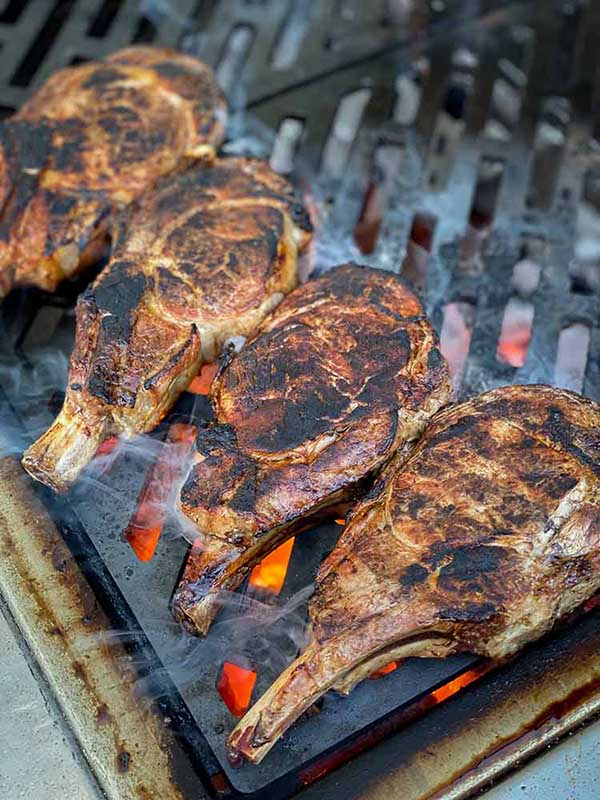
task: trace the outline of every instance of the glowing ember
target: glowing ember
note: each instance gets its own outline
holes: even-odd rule
[[[453,388],[456,393],[460,387],[466,360],[470,349],[471,337],[474,321],[475,311],[473,306],[469,303],[460,301],[448,303],[445,308],[443,323],[440,338],[440,349],[448,363],[452,379]]]
[[[140,561],[150,561],[155,552],[166,518],[169,498],[176,481],[180,478],[193,444],[196,432],[196,427],[180,423],[175,423],[170,426],[167,438],[169,445],[150,469],[138,500],[137,508],[126,529],[125,536]]]
[[[108,439],[99,446],[96,452],[96,456],[105,456],[110,454],[114,450],[118,443],[118,437],[114,436]]]
[[[249,707],[252,693],[258,674],[254,671],[225,660],[217,685],[218,692],[232,714],[237,717],[241,717]]]
[[[511,298],[505,309],[496,355],[498,360],[516,368],[523,367],[526,361],[529,345],[531,340],[534,311],[533,305],[518,298]]]
[[[211,385],[219,367],[218,362],[214,362],[203,365],[199,373],[192,381],[189,385],[187,391],[195,394],[204,395],[210,394]]]
[[[377,679],[396,670],[401,662],[391,661],[379,669],[378,669],[373,672],[369,677],[371,679]]]
[[[481,668],[467,671],[431,693],[431,697],[436,704],[440,703],[454,695],[477,679],[490,668],[483,665]]]
[[[255,589],[260,589],[275,594],[279,594],[284,584],[295,539],[293,537],[278,547],[261,561],[252,571],[249,582],[250,586]]]
[[[335,520],[336,524],[343,526],[345,525],[345,519],[337,519]]]

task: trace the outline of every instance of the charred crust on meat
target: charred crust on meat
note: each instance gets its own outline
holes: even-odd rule
[[[561,409],[557,406],[550,406],[547,410],[547,417],[542,427],[542,431],[552,440],[560,445],[564,450],[590,469],[596,474],[600,474],[600,462],[597,457],[599,454],[598,449],[593,456],[584,451],[577,443],[581,432],[566,419]]]
[[[465,545],[451,548],[449,553],[451,560],[440,568],[438,579],[438,588],[448,591],[483,591],[489,585],[495,583],[494,573],[501,569],[505,569],[511,562],[511,553],[504,548],[492,545]]]
[[[2,209],[2,218],[0,224],[0,239],[7,242],[10,238],[13,227],[39,190],[39,180],[38,171],[46,166],[51,152],[53,129],[50,123],[41,122],[37,125],[24,121],[11,120],[0,125],[0,143],[4,152],[4,160],[12,182],[12,188],[5,199]]]
[[[432,348],[428,355],[427,364],[430,369],[437,369],[443,362],[443,357],[440,352],[438,348]]]
[[[429,574],[428,570],[421,565],[415,563],[406,568],[401,575],[399,581],[403,588],[408,589],[421,584],[428,580]]]
[[[313,231],[313,225],[308,211],[301,202],[297,201],[290,206],[290,215],[293,222],[301,229],[309,233]]]
[[[99,89],[123,79],[124,73],[118,69],[106,66],[106,67],[99,66],[93,70],[91,74],[83,84],[83,87],[89,89]]]
[[[466,433],[474,428],[478,425],[480,418],[476,415],[465,415],[447,427],[434,434],[430,441],[432,445],[434,444],[438,445],[445,442],[462,437]]]
[[[126,317],[137,308],[146,288],[146,282],[144,274],[138,271],[136,263],[130,260],[112,261],[110,270],[100,278],[97,284],[86,292],[86,298],[93,298],[99,311],[109,313],[116,316]]]
[[[126,344],[131,334],[137,309],[146,289],[146,281],[143,273],[136,271],[134,263],[127,261],[116,261],[111,266],[111,270],[101,277],[98,283],[86,291],[82,301],[94,305],[101,316],[97,343],[92,360],[92,367],[88,383],[88,392],[110,405],[133,407],[135,403],[135,392],[119,388],[115,381],[115,363],[112,355],[121,343]]]
[[[202,455],[207,455],[224,448],[228,449],[235,448],[236,444],[236,433],[234,427],[225,423],[218,425],[211,425],[199,429],[196,438],[196,451]]]
[[[443,608],[439,612],[439,618],[442,620],[449,620],[465,622],[483,622],[490,619],[498,614],[498,610],[494,604],[490,602],[477,603],[475,602],[468,602],[463,605]]]
[[[152,65],[153,70],[163,76],[168,78],[187,77],[189,76],[189,69],[172,61],[164,61]]]
[[[25,120],[12,120],[5,123],[0,127],[4,132],[4,143],[9,145],[7,155],[14,159],[14,167],[22,170],[29,169],[34,170],[43,168],[47,163],[51,150],[55,126],[49,121],[40,121],[33,124]]]
[[[83,131],[80,140],[75,140],[65,141],[55,152],[53,160],[53,165],[55,169],[65,172],[79,172],[83,170],[84,164],[82,156],[85,144]]]
[[[254,509],[258,490],[256,478],[256,474],[253,473],[249,475],[245,475],[241,483],[239,483],[234,494],[228,504],[232,510],[241,513],[246,513],[250,512]]]
[[[171,270],[165,267],[158,267],[156,277],[153,281],[156,280],[160,292],[171,298],[176,302],[182,297],[185,297],[188,290],[187,284],[175,273]]]
[[[70,213],[77,205],[77,200],[74,196],[50,192],[45,192],[46,203],[51,216],[64,216]]]
[[[135,393],[127,392],[114,386],[114,371],[111,366],[102,364],[96,364],[88,380],[87,388],[90,394],[109,405],[124,406],[132,408],[135,404]]]
[[[184,357],[198,335],[196,324],[192,324],[189,335],[183,344],[175,354],[168,359],[164,366],[150,377],[144,381],[144,389],[149,390],[156,386],[165,375],[169,374]]]
[[[407,508],[408,513],[411,518],[416,519],[420,510],[431,500],[426,496],[416,494],[409,502]]]
[[[534,472],[521,477],[526,477],[527,482],[537,487],[553,499],[560,499],[578,484],[578,479],[575,475],[566,473],[561,473],[553,475],[545,475]]]

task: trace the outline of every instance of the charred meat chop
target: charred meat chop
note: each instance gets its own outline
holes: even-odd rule
[[[117,212],[154,185],[159,177],[182,167],[191,159],[212,159],[224,133],[225,102],[210,69],[196,59],[167,49],[142,45],[119,51],[102,61],[71,67],[55,73],[18,112],[0,125],[0,299],[15,286],[32,285],[52,292],[60,281],[100,257],[106,249],[111,221]]]
[[[117,233],[110,263],[90,288],[79,299],[76,311],[76,341],[71,359],[65,403],[53,426],[24,453],[23,465],[32,476],[60,492],[68,488],[105,440],[113,434],[128,436],[154,428],[206,361],[215,359],[228,337],[249,335],[264,317],[297,283],[297,253],[310,239],[311,223],[289,184],[256,159],[226,158],[210,166],[199,166],[164,180],[130,212]]]
[[[257,335],[223,371],[212,388],[217,424],[198,433],[196,459],[180,494],[181,509],[196,525],[204,544],[191,550],[182,580],[173,598],[174,615],[192,632],[206,634],[218,610],[220,591],[236,589],[254,565],[284,540],[353,497],[365,479],[373,476],[397,449],[419,436],[431,415],[449,399],[448,369],[438,349],[436,336],[417,298],[391,273],[350,264],[338,267],[295,290],[262,325]]]
[[[572,393],[543,386],[513,386],[492,391],[438,413],[407,460],[395,459],[385,469],[374,492],[357,507],[331,555],[321,565],[310,607],[311,642],[241,721],[228,740],[231,756],[258,762],[304,710],[331,687],[346,691],[383,663],[408,656],[435,657],[466,651],[497,659],[508,656],[549,630],[556,621],[576,608],[600,588],[600,406]]]

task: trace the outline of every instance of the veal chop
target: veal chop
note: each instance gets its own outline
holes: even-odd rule
[[[218,609],[220,591],[236,589],[254,565],[284,540],[353,497],[396,451],[420,435],[431,415],[448,401],[450,390],[448,368],[438,348],[438,341],[418,299],[394,274],[347,263],[293,291],[263,324],[257,334],[219,375],[212,392],[217,424],[199,432],[196,444],[196,460],[180,493],[180,504],[184,513],[196,524],[201,545],[193,547],[173,602],[175,616],[194,633],[206,634]]]
[[[228,158],[162,180],[119,224],[110,263],[77,302],[75,347],[70,361],[66,397],[61,412],[49,430],[24,453],[23,465],[33,477],[61,492],[67,489],[94,455],[99,445],[112,435],[130,436],[153,429],[206,361],[214,360],[228,337],[249,335],[266,315],[297,282],[297,255],[310,238],[311,222],[289,183],[271,171],[267,164],[254,159]]]
[[[346,692],[381,664],[408,656],[437,657],[465,651],[503,659],[545,632],[600,588],[600,406],[572,393],[543,386],[513,386],[492,391],[443,411],[434,418],[408,460],[397,458],[386,468],[373,492],[357,507],[332,553],[321,566],[310,606],[311,642],[241,721],[228,740],[231,755],[258,762],[302,712],[331,687]]]
[[[210,69],[194,58],[162,47],[138,46],[115,52],[104,60],[67,68],[54,74],[17,113],[0,124],[0,299],[15,286],[33,285],[52,292],[61,280],[104,255],[114,215],[154,185],[159,177],[184,167],[191,159],[212,159],[224,136],[225,102]]]

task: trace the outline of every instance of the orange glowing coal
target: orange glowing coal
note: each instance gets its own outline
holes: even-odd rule
[[[508,303],[505,309],[498,343],[496,356],[498,360],[516,368],[524,367],[527,359],[528,350],[532,335],[532,327],[534,312],[534,308],[532,304],[513,297]]]
[[[257,673],[253,670],[242,667],[232,662],[225,661],[217,685],[218,692],[232,714],[237,717],[242,717],[249,707],[253,689],[257,678]]]
[[[528,349],[531,338],[531,330],[527,329],[523,329],[518,331],[514,331],[511,339],[501,339],[498,344],[497,351],[497,359],[516,368],[523,367],[526,361]]]
[[[203,365],[199,373],[192,381],[189,385],[187,390],[192,393],[202,395],[206,395],[210,394],[211,385],[220,365],[216,362]]]
[[[250,576],[249,584],[251,588],[260,590],[275,594],[279,594],[284,584],[295,539],[292,538],[282,544],[262,560],[253,570]]]
[[[138,499],[138,504],[125,532],[125,537],[140,561],[149,561],[153,558],[166,518],[168,501],[175,483],[180,477],[192,447],[196,432],[195,426],[180,423],[175,423],[170,426],[166,440],[171,446],[164,450],[149,471]]]
[[[377,679],[396,670],[402,662],[390,661],[385,665],[371,673],[369,677],[371,679]]]
[[[118,436],[112,436],[104,442],[99,446],[96,452],[96,456],[105,456],[110,454],[114,450],[118,443]]]
[[[435,704],[439,704],[455,694],[479,678],[490,669],[490,665],[482,665],[482,667],[467,671],[432,692],[430,697],[434,700]]]

